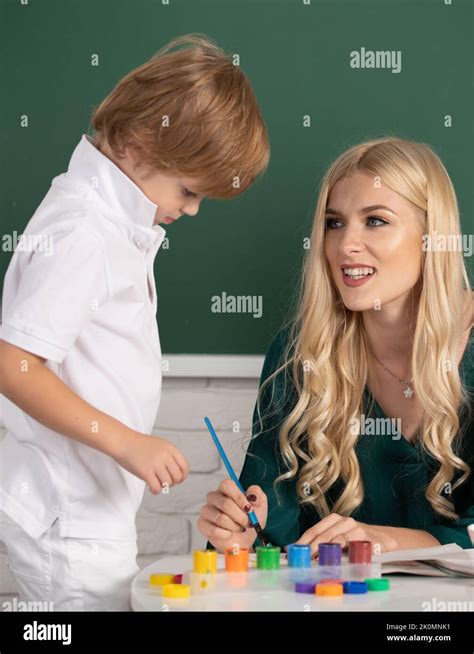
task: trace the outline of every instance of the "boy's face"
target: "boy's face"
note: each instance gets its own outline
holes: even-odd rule
[[[106,156],[114,162],[140,189],[152,202],[158,206],[153,224],[171,224],[177,220],[184,214],[194,216],[198,213],[200,204],[205,194],[197,194],[194,190],[194,185],[197,180],[190,177],[178,177],[167,175],[160,171],[149,172],[140,165],[138,158],[130,148],[125,148],[126,156],[120,158],[115,155],[105,142],[99,149]]]
[[[135,183],[152,202],[159,205],[155,215],[154,224],[164,223],[167,224],[172,224],[184,214],[191,216],[195,216],[199,210],[200,203],[205,196],[202,194],[197,194],[193,188],[195,180],[193,178],[169,176],[161,172],[154,172],[148,176],[132,179]]]

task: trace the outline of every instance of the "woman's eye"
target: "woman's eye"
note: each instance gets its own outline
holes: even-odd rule
[[[339,223],[341,222],[334,218],[327,218],[325,222],[325,228],[328,229],[335,229],[338,227],[335,227],[333,223]],[[374,216],[371,216],[366,219],[369,221],[373,220],[377,221],[382,224],[389,224],[384,220]],[[370,227],[376,227],[381,225],[367,225]]]
[[[338,222],[336,219],[332,218],[328,218],[325,222],[325,228],[328,229],[334,229],[333,222]]]
[[[384,220],[374,216],[372,216],[367,219],[369,220],[375,220],[379,222],[380,223],[384,224],[388,224],[387,221]]]

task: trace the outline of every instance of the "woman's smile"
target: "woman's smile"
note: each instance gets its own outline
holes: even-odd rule
[[[340,271],[342,272],[343,281],[346,286],[353,287],[357,287],[367,283],[378,273],[373,269],[373,272],[364,273],[356,275],[351,275],[347,274],[345,270]]]

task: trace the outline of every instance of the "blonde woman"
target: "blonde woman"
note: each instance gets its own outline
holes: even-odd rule
[[[376,552],[456,543],[465,548],[472,547],[466,527],[474,522],[474,427],[471,417],[474,349],[469,337],[473,321],[473,298],[461,250],[452,243],[459,243],[460,225],[455,194],[449,176],[437,155],[426,145],[396,138],[384,138],[356,145],[339,156],[324,177],[316,209],[297,310],[293,321],[278,333],[267,351],[254,417],[254,427],[240,479],[248,495],[243,495],[231,480],[224,480],[216,491],[209,493],[197,524],[212,546],[219,550],[236,543],[245,548],[259,543],[246,515],[253,507],[272,543],[283,547],[292,542],[310,544],[314,555],[320,542],[338,542],[345,548],[350,540],[370,540]],[[451,247],[444,247],[439,234],[451,238]]]

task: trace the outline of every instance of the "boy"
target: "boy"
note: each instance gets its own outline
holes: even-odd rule
[[[213,42],[197,34],[173,40],[146,63],[124,77],[93,113],[94,138],[83,135],[71,158],[67,173],[55,177],[50,189],[25,229],[24,236],[41,236],[41,247],[31,252],[15,251],[5,277],[0,347],[0,396],[6,436],[0,443],[0,533],[23,600],[52,602],[53,610],[129,610],[129,584],[138,570],[135,518],[147,483],[154,495],[164,486],[183,482],[189,469],[183,454],[167,440],[150,435],[159,406],[161,386],[161,348],[156,322],[157,302],[152,263],[166,232],[160,223],[170,224],[184,214],[196,215],[203,197],[232,198],[246,190],[269,163],[268,134],[248,79]]]

